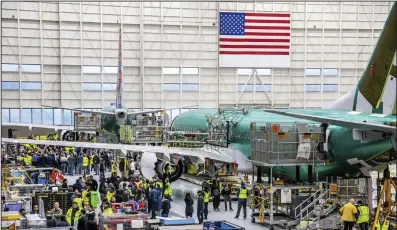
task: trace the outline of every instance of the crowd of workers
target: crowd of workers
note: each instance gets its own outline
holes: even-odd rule
[[[58,203],[54,203],[54,208],[46,214],[54,217],[54,226],[77,225],[77,229],[90,229],[96,217],[95,210],[99,207],[101,215],[110,216],[119,210],[117,204],[121,204],[124,212],[127,207],[131,207],[131,211],[138,211],[150,214],[153,220],[157,214],[167,218],[171,209],[172,195],[172,189],[169,178],[152,178],[152,180],[145,179],[135,173],[140,164],[136,164],[136,157],[128,157],[116,163],[113,153],[104,151],[98,152],[85,149],[75,149],[71,147],[40,146],[24,144],[22,150],[18,146],[11,150],[10,154],[3,154],[3,162],[10,161],[12,157],[17,163],[40,168],[47,167],[53,167],[61,170],[63,175],[77,175],[81,176],[72,186],[68,186],[67,179],[63,181],[62,188],[72,187],[74,193],[72,197],[72,206],[64,214]],[[208,218],[208,206],[211,196],[213,201],[213,210],[216,212],[220,211],[220,196],[223,196],[225,203],[225,210],[233,211],[231,199],[231,184],[222,184],[217,180],[213,180],[211,184],[204,184],[203,189],[198,192],[198,198],[196,206],[197,220],[201,223]],[[237,194],[239,200],[237,213],[235,218],[239,217],[241,207],[244,211],[244,218],[246,218],[246,211],[248,192],[243,182]],[[185,217],[193,217],[194,209],[194,202],[192,194],[186,192],[184,201],[186,206],[185,211]],[[92,177],[94,173],[99,176],[99,183]],[[107,171],[112,172],[109,178],[104,177]]]

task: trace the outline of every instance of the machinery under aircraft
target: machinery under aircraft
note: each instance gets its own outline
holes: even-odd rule
[[[258,108],[246,109],[238,114],[231,115],[230,109],[204,109],[185,112],[176,117],[172,123],[173,130],[184,129],[196,130],[203,133],[210,129],[210,123],[216,123],[217,127],[227,127],[228,138],[227,145],[222,151],[238,163],[238,171],[247,173],[252,172],[250,128],[251,122],[274,123],[296,122],[307,123],[317,122],[322,129],[326,141],[318,146],[326,155],[326,164],[318,167],[317,171],[319,179],[323,179],[327,176],[347,176],[352,177],[362,175],[368,175],[368,170],[373,170],[396,159],[397,155],[396,132],[396,72],[395,56],[397,44],[396,2],[392,8],[368,65],[356,87],[349,92],[326,107],[319,109],[288,109],[278,110]],[[287,179],[295,179],[299,172],[301,180],[307,180],[309,167],[301,167],[297,170],[295,166],[280,166],[273,168],[274,176]],[[209,117],[224,118],[212,121]]]
[[[148,146],[96,143],[32,140],[22,139],[2,138],[3,143],[22,143],[44,145],[73,146],[79,148],[113,149],[127,151],[141,152],[141,172],[146,178],[150,178],[154,175],[163,175],[168,165],[172,165],[173,169],[170,180],[175,181],[180,177],[183,171],[184,163],[188,158],[190,162],[204,163],[208,159],[216,161],[230,163],[234,162],[238,164],[237,172],[246,173],[251,173],[253,169],[251,161],[251,141],[249,135],[252,122],[275,123],[289,122],[294,123],[305,123],[317,121],[325,137],[325,141],[318,146],[327,155],[327,164],[319,167],[317,172],[320,180],[326,176],[355,176],[374,169],[380,165],[387,164],[397,157],[396,130],[396,66],[393,62],[397,46],[396,21],[396,4],[394,4],[368,65],[357,86],[348,93],[323,109],[297,110],[291,109],[283,110],[283,115],[275,114],[278,110],[265,111],[261,108],[244,109],[239,116],[224,116],[227,111],[220,109],[202,109],[185,112],[176,117],[171,125],[173,131],[183,133],[183,130],[196,130],[200,133],[207,133],[210,123],[227,128],[226,135],[227,146],[218,148],[217,151],[209,151],[199,148],[195,151],[161,146]],[[296,168],[291,166],[276,167],[275,173],[280,177],[294,179],[296,174]],[[299,171],[302,181],[309,177],[309,167],[300,167]],[[214,120],[208,118],[212,115],[218,115],[227,118]],[[120,113],[120,109],[116,108],[113,113]]]

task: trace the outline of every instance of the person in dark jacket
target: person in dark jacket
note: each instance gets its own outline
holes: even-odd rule
[[[98,183],[91,174],[90,177],[89,176],[91,183],[91,188],[93,191],[97,191],[98,189]]]
[[[160,186],[160,185],[157,184],[156,186],[157,194],[157,204],[156,208],[157,207],[156,211],[160,211],[161,210],[162,202],[162,190]]]
[[[82,192],[83,187],[82,186],[79,179],[76,179],[76,183],[74,184],[73,184],[72,188],[73,186],[73,191],[79,190],[77,191]]]
[[[170,202],[165,196],[162,201],[162,208],[161,217],[168,217],[169,213],[171,207]]]
[[[73,154],[72,154],[67,158],[68,166],[68,171],[69,175],[73,176],[75,169],[75,162],[76,160]]]
[[[81,153],[80,153],[76,159],[76,174],[80,174],[78,175],[82,174],[82,167],[83,157]]]
[[[229,210],[231,211],[233,211],[232,207],[231,198],[231,187],[230,183],[229,185],[225,183],[224,183],[221,190],[221,193],[224,199],[225,209],[226,212],[228,210],[227,207],[227,203],[229,203]]]
[[[94,163],[95,176],[96,175],[100,174],[99,173],[100,159],[101,158],[97,155],[99,154],[95,154],[93,159]]]
[[[150,209],[152,212],[151,220],[152,219],[156,219],[156,212],[157,204],[158,192],[154,187],[152,184],[150,187],[149,197],[149,201]]]
[[[191,218],[194,211],[193,204],[194,206],[194,202],[190,194],[191,193],[186,193],[184,201],[185,201],[185,206],[186,204],[185,211],[186,218]]]
[[[47,158],[44,153],[42,153],[39,158],[39,163],[40,167],[46,167],[47,165],[46,166],[47,162]]]
[[[49,154],[49,155],[46,156],[46,163],[47,167],[53,167],[55,160],[54,156]]]
[[[219,207],[220,203],[220,190],[219,181],[217,180],[213,180],[211,188],[212,189],[211,193],[213,197],[213,207],[214,211],[220,211]]]
[[[77,228],[77,230],[85,230],[87,220],[86,215],[85,217],[86,212],[83,208],[81,211],[81,216],[78,221]]]
[[[67,189],[68,187],[68,183],[67,179],[63,179],[63,182],[61,188]]]
[[[203,223],[204,213],[204,199],[202,191],[198,191],[198,195],[199,195],[197,202],[197,215],[199,222],[199,224],[202,224]]]
[[[100,179],[103,178],[105,178],[105,170],[106,168],[104,160],[101,159],[99,165]]]
[[[121,203],[127,201],[129,200],[124,200],[123,195],[122,197],[122,193],[120,189],[117,189],[116,192],[115,196],[116,200],[117,203]]]

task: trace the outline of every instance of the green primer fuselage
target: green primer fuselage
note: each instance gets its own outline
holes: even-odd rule
[[[319,179],[323,179],[326,176],[343,176],[347,174],[352,175],[356,174],[360,172],[359,167],[348,164],[347,159],[355,158],[366,161],[370,166],[375,166],[374,162],[367,160],[376,155],[392,148],[392,143],[390,138],[384,138],[367,143],[363,143],[359,140],[353,140],[353,130],[338,126],[329,126],[328,151],[325,158],[330,162],[324,166],[320,166],[317,168]],[[260,108],[249,109],[249,113],[244,115],[233,130],[233,136],[230,138],[231,144],[228,146],[237,149],[250,159],[251,155],[250,136],[250,126],[251,122],[270,123],[299,122],[312,124],[316,122],[265,112]],[[207,115],[213,115],[217,113],[217,109],[201,109],[199,110],[193,110],[180,114],[173,122],[172,126],[177,129],[196,130],[207,131]],[[314,115],[317,113],[326,113],[334,117],[342,116],[351,119],[371,121],[391,121],[396,118],[392,116],[379,117],[366,114],[355,114],[349,115],[348,112],[339,110],[309,110],[304,111]],[[295,167],[282,166],[274,168],[273,172],[275,177],[291,178],[295,178]],[[307,180],[307,167],[301,167],[301,180]]]
[[[101,120],[102,118],[102,130],[104,130],[108,133],[116,135],[120,134],[119,133],[120,126],[116,123],[114,115],[102,115]],[[115,112],[116,109],[118,109],[114,106],[107,106],[102,109],[102,111],[109,112]],[[132,123],[133,115],[128,115],[126,121],[125,125],[132,125]],[[128,112],[128,108],[124,107],[121,108],[124,109]]]

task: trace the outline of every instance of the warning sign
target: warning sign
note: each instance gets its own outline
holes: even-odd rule
[[[337,184],[330,184],[329,189],[329,194],[332,195],[336,195],[337,193]]]

